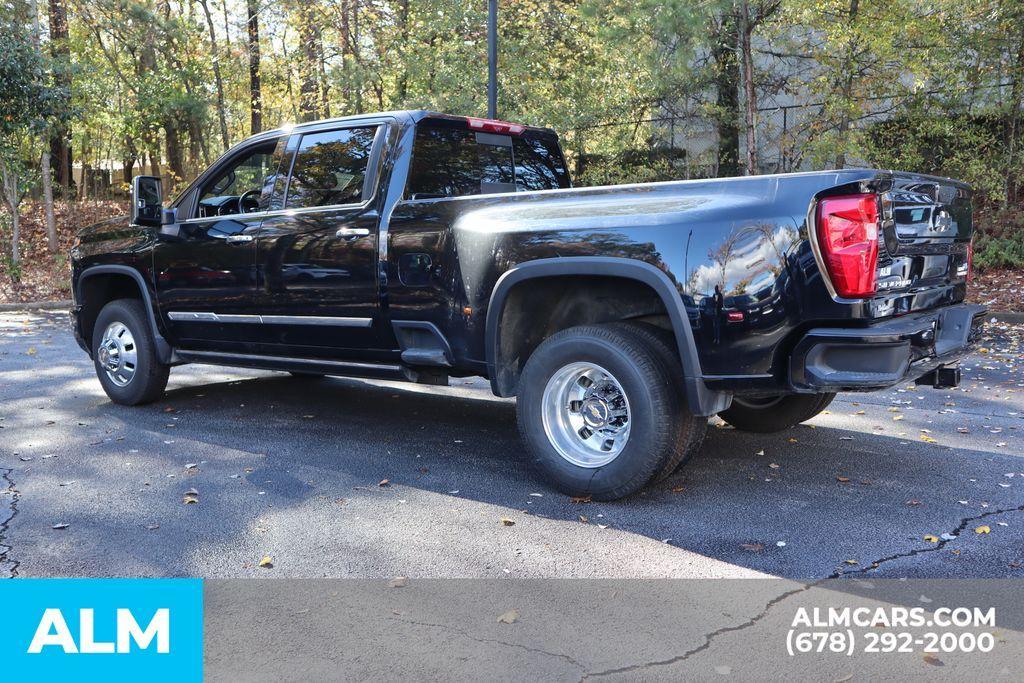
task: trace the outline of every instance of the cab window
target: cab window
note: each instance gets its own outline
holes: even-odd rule
[[[374,141],[378,128],[373,126],[304,134],[297,148],[288,185],[285,203],[286,208],[309,208],[361,203],[369,197],[367,174]]]
[[[248,213],[266,210],[275,186],[285,139],[270,140],[250,148],[235,159],[202,186],[200,193],[196,217],[200,218]]]
[[[494,193],[566,188],[572,185],[556,138],[534,134],[519,136],[502,135],[469,130],[463,122],[425,119],[417,125],[410,173],[406,196],[411,199],[429,199]]]

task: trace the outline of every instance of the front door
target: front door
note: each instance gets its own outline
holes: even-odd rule
[[[382,142],[384,126],[372,124],[298,134],[288,146],[295,149],[282,212],[269,213],[258,232],[256,257],[258,265],[260,286],[258,298],[265,342],[281,351],[300,355],[373,359],[387,359],[389,354],[382,352],[388,334],[380,328],[377,259],[379,213],[376,207],[374,157]]]
[[[240,345],[258,342],[260,331],[257,303],[256,235],[263,221],[274,186],[283,149],[277,150],[278,139],[269,139],[240,150],[224,160],[199,189],[195,199],[179,209],[191,215],[179,216],[179,241],[159,243],[154,252],[154,274],[160,310],[175,344],[184,348],[240,349]]]

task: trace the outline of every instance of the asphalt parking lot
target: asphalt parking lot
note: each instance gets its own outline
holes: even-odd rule
[[[525,462],[515,427],[513,402],[492,397],[482,380],[453,380],[449,389],[345,379],[304,380],[277,373],[194,366],[173,369],[166,399],[150,406],[127,408],[110,404],[95,378],[91,363],[71,339],[63,312],[0,313],[0,576],[382,577],[718,577],[775,576],[813,580],[838,573],[917,578],[1024,577],[1024,327],[993,323],[983,347],[964,364],[964,385],[951,392],[903,386],[877,394],[844,394],[810,423],[770,436],[739,433],[714,420],[703,450],[684,470],[641,495],[615,503],[580,503],[552,490]]]

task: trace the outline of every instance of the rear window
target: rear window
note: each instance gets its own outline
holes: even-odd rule
[[[439,122],[422,122],[417,126],[408,191],[409,199],[420,199],[453,197],[501,192],[542,190],[570,187],[570,181],[561,152],[555,139],[502,135],[469,130],[459,123]]]

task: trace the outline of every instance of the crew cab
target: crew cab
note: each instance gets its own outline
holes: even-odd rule
[[[901,172],[861,169],[573,189],[557,136],[550,129],[423,111],[400,111],[313,122],[262,133],[234,146],[165,208],[159,178],[134,178],[131,216],[85,227],[72,250],[75,336],[94,362],[99,381],[113,402],[132,405],[159,399],[175,364],[203,363],[287,371],[307,380],[324,375],[372,377],[442,385],[451,377],[484,376],[497,396],[516,397],[519,429],[530,456],[555,486],[573,495],[615,500],[669,475],[699,449],[710,416],[717,415],[740,430],[782,430],[821,412],[839,391],[873,391],[909,381],[945,388],[960,382],[956,363],[977,338],[984,308],[964,302],[971,271],[972,208],[970,187],[952,180]]]

